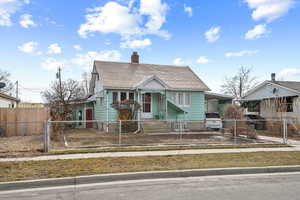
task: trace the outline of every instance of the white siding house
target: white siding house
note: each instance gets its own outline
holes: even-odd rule
[[[17,104],[18,100],[15,98],[10,96],[3,93],[0,93],[0,108],[15,108]]]
[[[249,91],[243,98],[243,105],[247,108],[247,112],[256,113],[265,118],[281,118],[300,119],[300,82],[290,81],[275,81],[275,74],[272,74],[272,81],[266,81]]]

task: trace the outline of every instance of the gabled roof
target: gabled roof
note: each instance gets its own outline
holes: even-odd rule
[[[264,82],[258,85],[252,89],[250,90],[245,94],[243,98],[245,98],[251,94],[258,90],[267,84],[269,84],[276,85],[292,92],[299,93],[300,95],[300,82],[292,81],[264,81]]]
[[[300,82],[292,81],[275,81],[274,83],[290,89],[300,92]]]
[[[156,77],[169,87],[168,89],[173,90],[181,90],[208,91],[209,89],[205,83],[187,66],[154,65],[155,64],[137,64],[117,62],[113,62],[95,61],[94,66],[98,73],[99,77],[103,84],[103,88],[118,89],[134,89],[138,85],[152,76]]]
[[[0,98],[2,98],[17,102],[19,100],[17,98],[10,96],[1,92],[0,93]]]
[[[134,87],[137,88],[137,89],[142,87],[148,83],[154,80],[156,81],[166,89],[170,87],[163,81],[155,75],[151,75],[151,76],[146,77],[139,83]]]

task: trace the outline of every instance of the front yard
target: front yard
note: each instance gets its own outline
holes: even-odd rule
[[[167,133],[145,134],[135,134],[131,133],[123,134],[119,135],[118,133],[97,133],[96,130],[90,129],[75,129],[67,131],[65,135],[66,141],[69,147],[84,147],[107,146],[146,146],[169,145],[189,145],[196,144],[194,145],[213,144],[231,145],[248,144],[253,144],[260,143],[262,144],[271,143],[273,142],[257,139],[250,139],[243,137],[239,137],[234,140],[230,134],[223,134],[219,132],[210,131],[202,132],[185,132],[181,134],[174,132]]]
[[[27,180],[76,176],[101,174],[108,173],[130,172],[147,171],[193,169],[216,168],[245,167],[281,166],[284,165],[300,165],[300,152],[257,152],[253,153],[235,153],[213,154],[188,155],[168,156],[156,156],[134,157],[108,158],[97,158],[85,159],[63,160],[39,161],[17,162],[0,162],[0,182]]]
[[[68,152],[69,150],[76,149],[83,153],[86,148],[90,153],[93,148],[96,152],[111,151],[115,151],[146,150],[183,149],[181,148],[189,149],[191,148],[196,149],[209,147],[210,148],[234,148],[239,147],[243,148],[247,145],[253,147],[266,147],[272,145],[276,147],[277,144],[273,142],[259,139],[250,139],[245,135],[235,138],[229,133],[222,134],[221,132],[212,131],[198,132],[185,132],[181,134],[173,132],[167,133],[143,134],[124,133],[120,135],[117,133],[100,133],[93,129],[70,129],[65,132],[65,140],[55,141],[51,140],[51,152]],[[43,136],[39,136],[0,137],[0,157],[15,157],[43,155]],[[262,135],[270,135],[266,133]]]

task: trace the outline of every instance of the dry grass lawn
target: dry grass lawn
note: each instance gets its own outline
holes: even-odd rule
[[[257,152],[253,153],[236,153],[214,154],[187,155],[169,156],[128,157],[118,158],[100,158],[86,159],[64,160],[41,161],[19,162],[12,162],[0,163],[0,182],[22,180],[28,180],[46,178],[51,178],[100,174],[106,173],[129,172],[147,171],[158,170],[168,170],[191,169],[216,168],[239,167],[258,167],[267,166],[290,165],[300,165],[300,152]]]

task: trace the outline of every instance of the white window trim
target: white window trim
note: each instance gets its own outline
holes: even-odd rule
[[[180,106],[183,107],[191,107],[192,103],[192,96],[190,92],[176,92],[175,95],[175,103]],[[183,104],[179,104],[179,94],[182,94],[183,98]],[[190,97],[190,102],[186,102],[186,97],[189,93]]]
[[[129,93],[133,93],[134,95],[134,101],[136,99],[135,94],[135,92],[133,91],[114,91],[111,93],[117,92],[118,94],[118,102],[122,101],[121,100],[121,93],[126,93],[126,100],[129,100]]]

